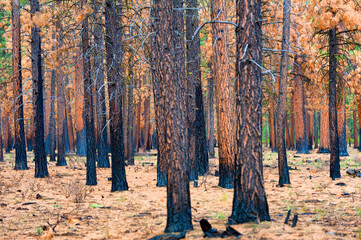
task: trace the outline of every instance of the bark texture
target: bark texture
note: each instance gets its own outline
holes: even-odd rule
[[[232,213],[229,219],[229,223],[243,223],[253,221],[266,221],[270,220],[267,200],[264,185],[262,159],[262,74],[260,66],[262,63],[262,55],[261,4],[261,0],[237,0],[236,6],[237,10],[237,23],[238,27],[236,33],[237,54],[236,71],[236,154],[235,180],[234,195]]]
[[[329,110],[328,101],[324,106],[320,113],[320,141],[319,146],[318,153],[330,153],[330,144],[329,125]]]
[[[108,81],[110,125],[111,153],[112,185],[111,192],[128,190],[128,184],[126,178],[124,153],[123,130],[122,101],[122,95],[123,73],[122,69],[123,53],[122,39],[123,29],[121,20],[122,8],[122,1],[118,0],[106,0],[105,7],[106,50],[107,77]]]
[[[159,144],[159,149],[163,155],[164,159],[170,160],[166,162],[168,183],[167,186],[167,223],[165,232],[180,232],[192,229],[190,193],[189,186],[189,166],[187,160],[187,145],[185,123],[185,80],[184,57],[185,51],[184,47],[183,32],[184,27],[183,18],[183,2],[176,0],[171,1],[163,0],[155,0],[152,5],[151,14],[153,20],[152,24],[155,31],[154,37],[152,43],[152,48],[154,52],[153,57],[155,69],[155,95],[157,95],[158,101],[157,110],[161,110],[163,117],[157,121],[162,121],[159,125],[165,129],[158,132]],[[157,60],[158,55],[163,57]]]
[[[47,165],[46,153],[45,148],[44,111],[43,86],[44,82],[43,77],[42,61],[41,50],[41,44],[40,31],[38,27],[34,25],[31,31],[32,36],[31,41],[31,52],[32,70],[33,90],[34,108],[35,114],[34,118],[35,130],[35,147],[34,151],[35,161],[35,178],[43,178],[49,176]],[[30,0],[30,9],[32,14],[36,14],[39,10],[39,0]]]
[[[340,163],[339,152],[340,154],[339,145],[339,139],[337,125],[338,127],[337,120],[337,100],[336,89],[337,67],[337,45],[336,26],[329,31],[329,109],[330,145],[331,150],[330,159],[330,176],[333,180],[337,178],[341,178],[340,167]]]
[[[12,0],[12,58],[13,56],[12,63],[13,73],[12,78],[13,84],[14,106],[14,120],[15,142],[15,170],[28,170],[27,162],[26,147],[24,125],[23,103],[22,80],[21,52],[21,37],[20,33],[21,33],[20,17],[19,0]]]
[[[213,58],[216,101],[217,125],[217,137],[219,156],[219,186],[225,188],[232,188],[234,179],[234,152],[235,147],[234,134],[234,96],[229,67],[230,65],[228,43],[228,29],[227,24],[216,23],[212,25]],[[227,21],[227,7],[226,0],[211,0],[211,15],[212,20],[223,21]]]
[[[280,67],[279,90],[278,98],[277,119],[277,135],[278,133],[277,140],[278,158],[279,180],[279,185],[281,186],[284,184],[290,184],[289,171],[287,160],[285,140],[285,125],[287,124],[286,117],[286,108],[287,86],[288,62],[288,58],[290,30],[290,23],[291,1],[289,0],[283,0],[283,31],[282,44],[281,63]]]

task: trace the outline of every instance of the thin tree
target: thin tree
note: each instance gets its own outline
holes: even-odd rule
[[[31,42],[31,52],[32,70],[33,90],[33,94],[35,113],[34,119],[35,129],[35,147],[34,151],[35,159],[35,178],[41,178],[48,177],[49,175],[47,167],[47,163],[44,138],[44,115],[43,84],[43,71],[42,67],[41,44],[40,29],[34,24],[31,31],[32,35]],[[30,0],[30,10],[33,15],[39,12],[39,0]]]
[[[90,74],[89,38],[88,27],[88,16],[86,16],[82,23],[82,30],[81,34],[83,62],[84,94],[85,116],[86,141],[87,145],[86,152],[86,185],[97,185],[96,168],[96,155],[94,122],[93,93],[93,83]]]
[[[106,37],[105,41],[106,45],[106,56],[107,74],[109,98],[110,127],[111,149],[111,155],[112,183],[111,192],[128,190],[128,186],[126,178],[125,167],[123,132],[122,100],[123,71],[121,67],[123,59],[123,48],[122,44],[123,36],[123,28],[121,20],[122,8],[123,8],[121,0],[106,0],[105,5],[105,23]]]
[[[209,170],[208,161],[206,129],[205,125],[201,77],[201,54],[199,33],[195,37],[194,34],[198,27],[198,5],[197,0],[186,0],[186,52],[187,60],[186,58],[187,80],[187,117],[189,157],[191,162],[190,177],[191,181],[198,178],[198,174],[203,175]]]
[[[236,136],[235,173],[234,196],[232,209],[232,213],[229,219],[230,224],[254,221],[266,221],[270,219],[267,200],[264,186],[262,156],[262,70],[261,72],[262,57],[261,0],[237,0],[236,4],[237,18],[236,45],[237,43],[236,78]]]
[[[336,89],[337,67],[337,32],[336,27],[334,27],[328,31],[329,43],[329,110],[330,144],[330,148],[331,152],[330,157],[330,176],[333,180],[337,178],[341,178],[340,167],[339,145],[339,141],[337,125],[337,104],[336,93],[337,87]]]
[[[3,135],[2,122],[3,118],[1,114],[1,107],[2,107],[0,103],[0,162],[3,162],[4,161],[3,154]]]
[[[28,168],[27,164],[26,147],[24,125],[23,103],[22,80],[21,52],[21,34],[20,15],[19,0],[12,0],[12,63],[13,73],[12,77],[13,83],[13,92],[15,101],[14,108],[14,119],[15,141],[15,170],[27,170]]]
[[[286,148],[285,143],[285,125],[287,124],[286,119],[286,106],[287,84],[288,62],[288,58],[290,30],[290,23],[291,1],[289,0],[283,0],[283,31],[282,44],[281,63],[280,67],[279,90],[278,100],[277,115],[277,135],[278,133],[277,140],[278,158],[279,180],[279,185],[281,186],[284,184],[290,184],[289,171],[287,160]]]

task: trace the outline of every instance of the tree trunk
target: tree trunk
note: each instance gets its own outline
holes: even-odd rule
[[[122,96],[123,72],[121,66],[122,66],[123,56],[122,38],[123,30],[121,19],[122,9],[122,1],[118,0],[106,0],[105,7],[106,50],[107,76],[108,82],[110,126],[111,150],[111,154],[112,162],[111,166],[112,170],[112,183],[111,192],[128,190],[128,186],[126,178],[124,153],[122,107]]]
[[[49,128],[50,148],[50,161],[55,162],[56,160],[56,156],[55,152],[56,148],[56,131],[55,112],[55,89],[56,85],[55,74],[55,70],[52,70],[51,73],[51,96],[50,109],[49,124]]]
[[[209,130],[208,137],[208,147],[209,157],[211,158],[215,158],[214,141],[215,141],[214,137],[215,133],[214,124],[214,74],[212,60],[213,56],[209,61],[208,65],[210,70],[210,75],[208,79],[208,114],[209,112],[208,121],[208,126]]]
[[[234,98],[229,66],[230,66],[228,44],[228,33],[227,24],[216,23],[212,27],[212,33],[214,46],[213,47],[213,59],[215,84],[216,100],[217,126],[217,136],[219,155],[219,187],[232,188],[234,179],[234,119],[233,100]],[[211,11],[212,19],[215,19],[219,21],[227,21],[227,15],[226,0],[211,0]]]
[[[67,130],[69,142],[69,150],[70,152],[74,152],[75,148],[74,139],[73,122],[71,112],[71,107],[70,100],[71,102],[71,97],[69,92],[67,92],[66,95],[66,114],[67,124],[68,132]]]
[[[23,102],[22,82],[21,49],[21,33],[20,17],[19,0],[12,0],[12,63],[13,73],[12,77],[13,83],[13,95],[15,100],[14,109],[14,119],[15,141],[15,170],[27,170],[28,168],[27,164],[26,147],[24,125]]]
[[[162,162],[162,169],[166,163],[168,182],[167,187],[167,224],[165,232],[180,232],[192,229],[190,196],[187,154],[187,139],[185,125],[185,89],[184,48],[183,31],[184,27],[183,18],[183,5],[181,0],[175,0],[171,1],[163,0],[153,1],[151,10],[151,14],[153,21],[152,25],[155,32],[152,42],[153,55],[154,77],[154,88],[156,103],[156,111],[163,116],[157,122],[157,127],[159,143],[159,150],[162,161],[169,159],[167,163]]]
[[[134,70],[130,69],[129,78],[131,82],[127,89],[128,91],[128,95],[127,93],[128,99],[128,118],[127,133],[126,131],[127,137],[127,146],[128,150],[127,159],[126,159],[129,165],[134,165],[134,149],[133,132],[134,134],[133,127],[133,120],[134,122],[133,115],[133,87],[134,81],[133,76],[133,71]]]
[[[354,148],[358,148],[359,145],[358,140],[357,122],[357,112],[356,107],[355,105],[355,110],[353,110],[353,136],[354,144]],[[355,102],[356,104],[356,101]]]
[[[56,71],[57,93],[58,93],[57,98],[57,154],[57,161],[56,166],[63,166],[67,165],[65,157],[65,106],[64,83],[64,75],[60,68],[59,70],[54,70]],[[56,31],[59,32],[58,49],[62,47],[63,43],[62,23],[59,18],[56,27]],[[59,53],[58,61],[61,62],[62,58],[61,53]],[[56,3],[61,4],[61,0],[57,0]]]
[[[314,140],[315,144],[314,148],[317,149],[318,147],[319,136],[320,120],[320,113],[316,111],[315,110],[314,119]]]
[[[281,63],[280,67],[279,90],[278,98],[277,117],[277,140],[278,158],[279,180],[279,185],[282,186],[285,184],[290,184],[289,171],[287,160],[286,148],[285,141],[285,126],[287,123],[286,109],[287,85],[288,63],[288,58],[290,30],[290,20],[291,4],[291,0],[284,0],[283,7],[283,31],[282,44]]]
[[[294,102],[295,122],[295,127],[296,147],[297,153],[302,153],[309,154],[308,146],[306,118],[305,103],[304,88],[302,76],[302,59],[296,55],[294,62],[294,71],[296,75],[295,78]]]
[[[88,24],[88,15],[83,21],[81,37],[82,45],[83,65],[84,93],[85,117],[86,143],[87,143],[86,152],[86,185],[97,185],[96,166],[96,155],[94,122],[93,93],[93,83],[90,74],[90,64],[89,53],[90,55],[89,47]]]
[[[33,90],[33,94],[35,113],[34,119],[35,129],[35,149],[34,153],[35,159],[35,178],[43,178],[49,176],[47,165],[46,153],[45,148],[45,141],[44,122],[44,111],[43,86],[44,82],[43,77],[42,61],[41,50],[41,44],[40,31],[38,27],[34,25],[31,30],[32,35],[31,40],[31,52],[32,70]],[[39,10],[39,0],[30,0],[30,6],[32,15],[36,14]]]
[[[343,81],[341,80],[339,84],[340,90],[342,91],[337,93],[337,99],[336,101],[338,102],[337,107],[337,119],[338,127],[337,125],[339,140],[340,147],[339,152],[340,156],[349,156],[348,152],[347,151],[347,143],[346,122],[346,113],[345,98],[346,94],[345,89],[345,85]]]
[[[11,113],[7,112],[9,113],[5,113],[4,122],[5,140],[5,153],[10,153],[12,149],[12,138],[10,129],[9,114]]]
[[[150,95],[148,92],[146,98],[145,96],[144,105],[144,151],[149,151],[151,148],[150,128]]]
[[[270,147],[272,152],[276,152],[277,151],[276,142],[276,134],[275,127],[274,110],[274,103],[272,99],[270,101],[270,105],[268,109],[269,117],[269,123],[270,141]]]
[[[230,224],[250,222],[253,221],[270,221],[267,199],[264,187],[262,156],[262,72],[259,66],[262,65],[262,42],[261,17],[261,0],[238,0],[236,5],[237,11],[237,25],[239,26],[236,32],[237,56],[236,67],[236,152],[234,198],[233,200],[232,213],[229,219]]]
[[[206,129],[204,115],[203,99],[201,77],[201,55],[199,34],[193,37],[194,34],[199,25],[198,20],[198,5],[197,0],[186,0],[187,7],[186,14],[186,36],[187,42],[186,46],[187,66],[187,88],[188,92],[187,101],[187,110],[188,142],[190,163],[194,162],[196,173],[190,169],[190,180],[195,179],[200,175],[203,175],[209,171],[207,146]]]
[[[330,176],[333,180],[337,178],[341,178],[340,169],[340,160],[339,156],[340,150],[337,126],[338,126],[337,121],[337,98],[336,89],[337,67],[337,44],[336,27],[333,27],[329,32],[329,109],[330,145],[331,150],[330,159]]]

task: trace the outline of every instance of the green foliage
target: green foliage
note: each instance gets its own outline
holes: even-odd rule
[[[99,204],[90,204],[90,206],[88,207],[93,208],[99,208],[103,206]]]

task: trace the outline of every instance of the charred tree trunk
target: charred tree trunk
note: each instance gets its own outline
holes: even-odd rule
[[[66,166],[67,164],[65,157],[65,106],[64,83],[64,75],[60,68],[60,70],[56,70],[57,94],[57,150],[57,161],[56,166]],[[61,48],[63,44],[62,22],[59,18],[56,27],[56,31],[59,32],[58,48]],[[61,62],[62,60],[62,54],[60,54],[58,61]],[[61,0],[56,0],[57,4],[61,4]]]
[[[215,143],[214,134],[215,136],[214,121],[214,73],[213,68],[212,59],[210,59],[208,64],[210,71],[210,75],[208,79],[208,106],[208,114],[209,112],[208,121],[208,126],[209,130],[208,137],[208,147],[209,157],[211,158],[215,158],[214,141]]]
[[[212,33],[214,46],[213,47],[213,59],[215,84],[216,100],[217,126],[217,136],[219,156],[219,187],[232,188],[234,179],[234,121],[233,98],[234,100],[233,90],[229,67],[230,63],[228,53],[229,53],[228,46],[228,33],[227,24],[216,23],[212,27]],[[211,11],[212,19],[215,19],[219,21],[227,21],[227,17],[226,0],[211,0]]]
[[[281,63],[280,67],[279,90],[278,98],[277,117],[277,140],[278,158],[279,180],[279,185],[290,184],[289,171],[287,160],[286,148],[285,141],[285,126],[287,123],[286,108],[287,86],[288,62],[288,58],[290,30],[290,20],[291,4],[291,0],[284,0],[283,5],[283,31],[282,44]]]
[[[307,117],[308,123],[307,121],[308,134],[307,132],[308,140],[308,149],[311,150],[313,149],[313,112],[307,111]]]
[[[33,94],[35,113],[34,119],[35,129],[35,149],[34,153],[35,159],[35,178],[43,178],[49,176],[47,165],[47,161],[46,156],[44,137],[45,133],[44,128],[44,115],[43,82],[43,71],[42,67],[41,46],[40,30],[35,24],[32,28],[31,49],[32,72],[33,88]],[[39,0],[31,0],[30,3],[31,13],[34,14],[39,11]]]
[[[302,153],[309,154],[308,145],[307,132],[305,103],[303,79],[302,78],[302,59],[296,55],[294,62],[294,71],[296,75],[295,80],[294,102],[295,120],[295,127],[296,147],[297,153]]]
[[[359,124],[359,137],[360,137],[359,141],[358,150],[361,151],[361,95],[359,94],[356,95],[357,107],[358,116]]]
[[[104,70],[104,38],[102,20],[101,14],[99,17],[100,6],[96,1],[92,1],[92,6],[96,14],[94,16],[95,25],[94,28],[94,64],[94,78],[96,89],[96,105],[97,113],[96,117],[97,121],[97,153],[98,167],[103,168],[109,168],[110,166],[108,151],[108,139],[106,103],[105,94],[104,77],[105,79]]]
[[[270,140],[270,147],[272,152],[276,152],[277,151],[276,140],[275,122],[274,104],[273,99],[270,100],[270,105],[268,109],[269,115],[269,122]]]
[[[123,72],[121,67],[123,59],[123,50],[122,41],[123,29],[121,20],[122,8],[122,1],[118,0],[106,0],[105,7],[106,50],[107,75],[108,83],[109,101],[110,127],[111,149],[111,154],[112,162],[111,166],[112,172],[112,183],[111,192],[128,190],[128,186],[126,178],[124,153],[122,107],[122,96]]]
[[[68,135],[69,145],[69,150],[70,152],[74,152],[75,148],[74,139],[73,122],[71,112],[71,108],[70,103],[71,97],[69,92],[67,92],[66,95],[66,114],[67,124],[68,132],[67,130]]]
[[[26,147],[24,125],[23,102],[22,82],[22,78],[21,53],[21,33],[20,17],[19,0],[12,0],[12,63],[13,73],[12,77],[13,83],[13,92],[15,101],[14,108],[14,119],[15,141],[15,170],[27,170],[28,168],[27,164]]]
[[[131,69],[129,74],[129,78],[131,82],[127,89],[128,91],[128,95],[127,93],[128,99],[128,118],[127,133],[126,131],[127,137],[127,146],[128,150],[127,159],[126,159],[129,165],[134,165],[134,149],[133,132],[134,134],[133,127],[133,120],[134,122],[133,115],[133,75],[133,70]]]
[[[50,107],[49,124],[49,128],[50,148],[50,161],[55,162],[56,160],[56,156],[55,152],[56,148],[56,131],[55,112],[55,89],[56,85],[55,74],[55,70],[52,70],[51,73],[51,94]]]
[[[89,44],[88,27],[88,16],[83,20],[82,27],[81,39],[82,43],[83,67],[84,83],[84,95],[85,115],[85,119],[86,141],[87,145],[86,152],[86,185],[97,185],[96,166],[96,158],[95,135],[94,125],[93,90],[93,83],[90,74]]]
[[[270,221],[267,199],[264,187],[262,156],[262,72],[259,66],[262,65],[262,55],[261,4],[261,0],[237,0],[236,6],[237,10],[237,22],[238,28],[236,32],[237,55],[236,66],[236,150],[235,158],[236,162],[234,196],[232,209],[232,213],[229,219],[230,224],[250,222],[251,221]]]
[[[150,96],[148,92],[146,98],[145,96],[144,105],[144,151],[148,151],[151,149],[151,145],[150,128]]]
[[[192,229],[189,181],[187,155],[187,145],[185,123],[185,89],[184,48],[183,31],[184,27],[183,18],[183,2],[176,0],[171,1],[163,0],[153,1],[151,10],[151,14],[153,21],[152,25],[155,32],[152,43],[153,55],[154,76],[156,77],[154,80],[155,98],[157,102],[156,110],[164,116],[159,119],[157,125],[159,143],[159,150],[161,155],[161,160],[169,159],[166,164],[168,182],[167,187],[167,224],[165,232],[180,232]],[[164,56],[158,60],[158,56]],[[158,127],[163,127],[163,130]]]
[[[12,149],[12,138],[10,128],[9,116],[10,112],[6,113],[4,118],[5,142],[5,153],[10,153]]]
[[[330,176],[333,180],[337,178],[341,178],[340,167],[340,163],[339,152],[340,154],[339,145],[339,140],[337,126],[338,126],[337,121],[337,101],[336,97],[337,97],[336,91],[337,71],[337,42],[336,27],[333,27],[329,32],[329,109],[330,145],[331,150],[330,161]]]
[[[186,38],[187,42],[186,47],[187,65],[186,63],[187,73],[187,87],[188,91],[187,102],[187,110],[188,142],[190,163],[194,162],[196,173],[193,172],[191,167],[190,176],[190,180],[195,179],[200,175],[203,175],[209,171],[206,131],[204,112],[201,76],[201,55],[199,33],[195,37],[194,34],[199,25],[198,20],[198,5],[197,0],[186,0],[187,7],[186,14]]]

